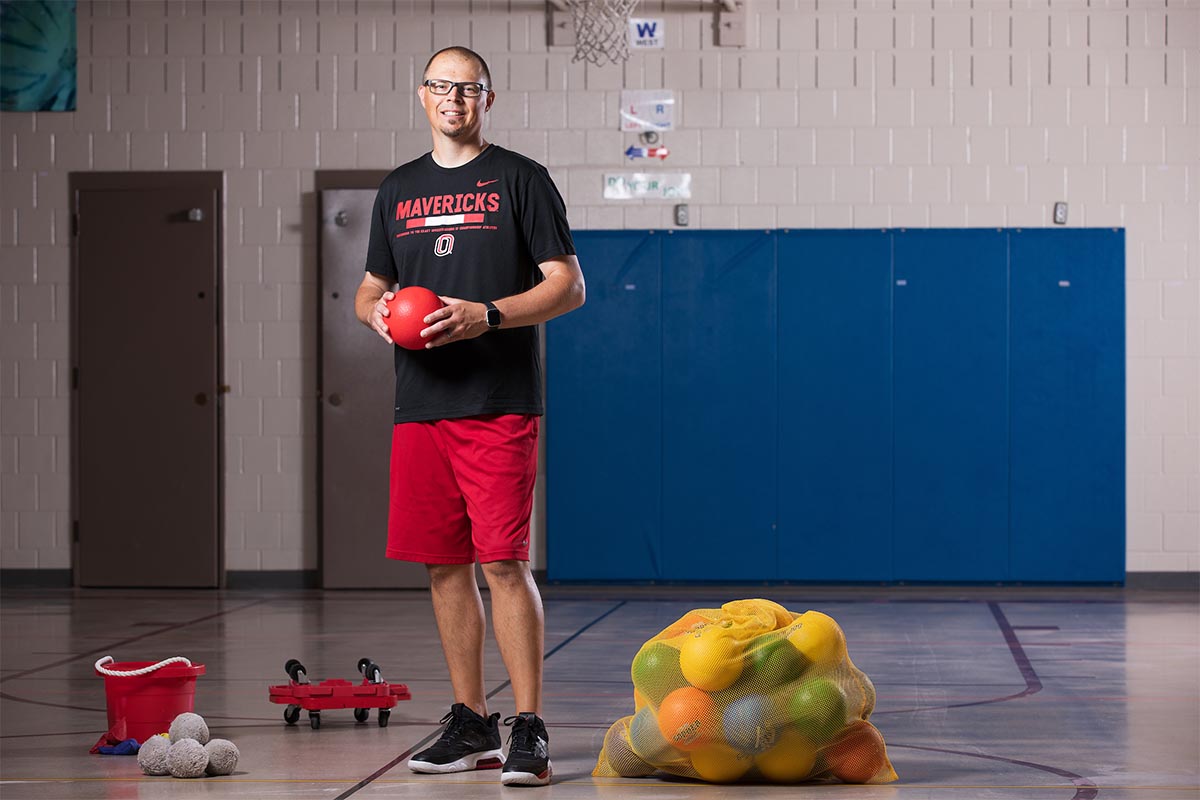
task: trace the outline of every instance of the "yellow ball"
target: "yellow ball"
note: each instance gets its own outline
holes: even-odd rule
[[[693,768],[703,780],[714,783],[726,783],[735,781],[748,771],[753,762],[753,757],[743,754],[725,744],[713,743],[697,749],[690,754]]]
[[[838,665],[846,656],[845,637],[839,625],[830,617],[817,611],[807,611],[796,620],[788,639],[812,665],[818,668],[828,668]]]
[[[709,627],[689,635],[683,640],[680,651],[680,668],[687,681],[695,687],[708,692],[720,691],[732,685],[741,676],[743,664],[743,649],[728,632],[719,627]]]
[[[809,776],[815,764],[817,752],[812,742],[794,730],[788,729],[780,734],[775,745],[755,758],[755,765],[764,778],[770,781],[780,783],[792,783],[800,781]]]

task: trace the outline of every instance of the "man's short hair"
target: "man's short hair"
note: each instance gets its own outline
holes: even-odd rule
[[[488,90],[492,90],[492,81],[489,68],[485,60],[476,52],[468,48],[460,46],[450,46],[442,49],[433,54],[427,63],[423,72],[423,79],[427,79],[430,66],[440,55],[451,53],[460,57],[475,61],[479,67],[484,82]]]

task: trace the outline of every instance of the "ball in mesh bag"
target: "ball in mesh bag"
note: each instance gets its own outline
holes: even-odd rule
[[[689,633],[694,633],[713,624],[709,617],[696,611],[692,611],[669,626],[660,633],[657,639],[671,639]]]
[[[630,741],[626,718],[618,721],[611,726],[606,734],[603,747],[609,766],[619,775],[623,777],[643,777],[651,774],[655,771],[656,767],[646,762],[634,751]]]
[[[723,628],[715,626],[702,629],[684,639],[680,648],[680,666],[683,676],[695,687],[706,692],[716,692],[731,686],[741,675],[743,667],[743,647]]]
[[[664,698],[658,710],[658,722],[661,733],[666,741],[679,750],[688,751],[719,740],[721,735],[720,715],[711,696],[705,692],[690,686],[675,690]]]
[[[811,741],[795,730],[788,728],[782,731],[773,747],[755,757],[755,766],[764,779],[778,783],[793,783],[803,780],[809,776],[815,765],[817,754],[817,748]]]
[[[811,610],[801,615],[794,624],[787,638],[805,658],[817,669],[828,669],[836,666],[846,657],[846,646],[844,634],[837,622],[827,615]]]
[[[715,783],[728,783],[738,780],[749,770],[753,763],[752,757],[720,742],[714,742],[698,748],[691,753],[692,767],[703,780]]]
[[[777,703],[765,695],[752,693],[731,701],[726,707],[722,715],[723,735],[728,744],[741,751],[752,754],[764,751],[774,745],[778,732],[778,724],[782,721]]]
[[[872,681],[864,672],[859,675],[862,684],[864,693],[864,703],[861,715],[864,720],[869,718],[874,710],[876,702],[876,691]]]
[[[833,774],[846,783],[866,783],[880,771],[886,760],[886,748],[881,734],[868,722],[859,721],[851,725],[839,739],[824,750],[823,756]]]
[[[661,642],[650,642],[641,648],[633,660],[631,667],[631,676],[635,688],[654,704],[658,704],[670,692],[685,685],[686,681],[680,669],[680,650]]]
[[[781,637],[760,637],[747,648],[744,671],[740,682],[755,691],[763,691],[792,682],[801,676],[807,665],[806,660],[791,642]]]
[[[656,715],[651,707],[645,706],[636,714],[630,724],[629,736],[631,748],[637,756],[649,764],[660,765],[676,762],[685,757],[671,745],[662,734]]]
[[[788,698],[788,716],[796,725],[799,731],[814,742],[823,743],[833,738],[846,725],[846,697],[835,681],[827,678],[815,678],[802,682]]]

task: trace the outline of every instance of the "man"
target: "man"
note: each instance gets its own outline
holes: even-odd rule
[[[434,610],[455,698],[440,740],[408,762],[415,772],[440,773],[501,767],[503,784],[546,785],[552,773],[541,703],[544,628],[541,599],[528,565],[528,537],[542,402],[537,325],[583,304],[585,288],[561,198],[544,166],[483,140],[483,119],[495,100],[489,68],[478,53],[454,46],[433,54],[417,92],[431,126],[433,151],[393,171],[380,186],[375,205],[365,275],[356,297],[356,316],[389,343],[386,303],[397,286],[422,285],[440,295],[447,306],[424,317],[425,350],[395,349],[396,381],[387,557],[427,564]],[[518,713],[504,722],[512,726],[507,757],[502,754],[497,714],[488,715],[483,678],[484,610],[473,572],[478,559],[490,589],[495,636],[512,683]]]

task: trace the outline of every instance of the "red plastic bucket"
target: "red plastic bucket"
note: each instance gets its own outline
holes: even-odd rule
[[[107,715],[110,731],[118,730],[117,725],[124,724],[123,738],[134,738],[141,744],[154,735],[168,731],[170,724],[178,714],[194,711],[195,679],[206,672],[204,664],[173,663],[143,675],[121,676],[104,675],[97,666],[96,674],[104,676],[107,705]],[[138,670],[159,663],[151,661],[108,662],[103,665],[106,670],[125,672]]]

